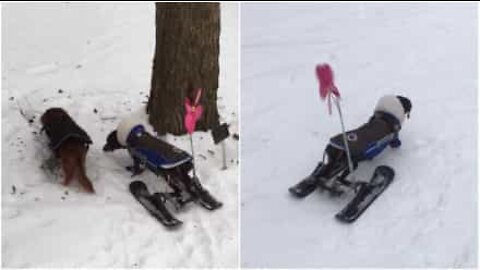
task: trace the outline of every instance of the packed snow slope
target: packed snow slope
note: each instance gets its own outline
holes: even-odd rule
[[[197,171],[204,186],[225,205],[213,213],[194,204],[174,214],[185,223],[179,230],[168,231],[150,216],[129,194],[128,185],[132,180],[144,180],[151,191],[160,191],[168,189],[162,180],[147,172],[133,179],[124,167],[132,163],[126,150],[105,154],[102,150],[106,137],[116,126],[122,116],[136,110],[146,102],[149,89],[155,38],[155,7],[153,3],[9,3],[2,6],[2,257],[2,267],[102,267],[119,268],[142,267],[235,267],[238,263],[238,205],[237,200],[238,149],[236,140],[229,138],[226,142],[228,169],[222,170],[221,147],[213,144],[210,133],[196,132],[194,136]],[[46,108],[63,107],[87,131],[94,142],[87,155],[87,174],[91,179],[96,190],[96,195],[87,195],[77,184],[67,187],[61,186],[62,177],[51,163],[52,154],[43,135],[38,135],[39,127],[38,117]],[[236,4],[222,4],[222,26],[220,50],[220,83],[218,104],[222,120],[232,124],[232,133],[238,132],[237,109],[238,58],[237,9]],[[190,152],[188,137],[166,136],[168,141]],[[29,124],[27,120],[35,116],[34,122]]]
[[[473,3],[414,3],[316,3],[248,4],[244,3],[241,12],[241,91],[242,135],[241,200],[242,266],[250,267],[477,267],[477,6]],[[357,179],[369,179],[376,166],[383,164],[393,167],[396,172],[395,181],[355,224],[340,224],[334,217],[353,195],[336,198],[317,192],[302,200],[292,198],[286,189],[311,173],[320,159],[329,138],[342,130],[336,112],[329,116],[326,104],[320,101],[314,71],[315,65],[323,62],[330,63],[335,73],[337,86],[343,96],[342,107],[347,129],[353,129],[368,121],[379,98],[386,94],[400,94],[409,97],[413,104],[411,118],[406,121],[400,133],[403,146],[396,150],[388,149],[374,161],[361,164],[355,175]]]

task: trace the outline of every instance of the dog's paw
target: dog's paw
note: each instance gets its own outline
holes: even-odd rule
[[[143,170],[139,170],[141,171],[137,171],[133,172],[131,176],[132,178],[139,175],[143,173]]]
[[[127,166],[126,169],[127,170],[131,172],[132,172],[131,178],[132,177],[134,177],[141,174],[142,172],[143,174],[144,169],[138,168],[137,168],[134,166]]]

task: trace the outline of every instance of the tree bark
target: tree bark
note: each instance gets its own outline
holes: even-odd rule
[[[183,125],[184,111],[184,103],[185,97],[190,95],[192,89],[200,87],[204,89],[201,103],[204,108],[203,115],[197,125],[197,130],[208,130],[220,124],[217,106],[217,96],[219,69],[220,3],[156,3],[156,44],[151,84],[150,96],[147,107],[150,122],[158,134],[170,133],[178,135],[187,133]]]

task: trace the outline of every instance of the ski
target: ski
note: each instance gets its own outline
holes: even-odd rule
[[[220,208],[223,204],[213,197],[200,183],[198,179],[199,178],[193,177],[193,182],[189,189],[188,189],[191,195],[193,196],[196,203],[209,210],[214,210]]]
[[[170,212],[165,205],[165,197],[160,193],[156,193],[152,195],[148,190],[146,185],[141,181],[133,181],[129,187],[130,191],[136,200],[155,218],[162,224],[167,227],[172,228],[177,227],[183,223],[174,217]]]
[[[338,213],[337,213],[335,217],[342,222],[351,223],[357,220],[374,201],[386,190],[393,180],[395,174],[393,169],[387,166],[378,166],[375,170],[370,182],[362,183],[354,198]]]
[[[294,196],[298,198],[303,198],[309,195],[318,188],[322,190],[328,191],[333,196],[340,196],[343,192],[337,183],[336,184],[339,175],[343,175],[346,169],[346,164],[340,164],[336,166],[329,168],[322,162],[320,162],[311,174],[293,186],[289,188],[289,192]]]
[[[298,198],[303,198],[307,196],[313,192],[317,187],[318,186],[318,182],[316,178],[315,177],[311,175],[304,179],[300,181],[300,182],[289,188],[289,190],[291,194]]]
[[[203,207],[209,210],[215,210],[221,207],[223,204],[214,198],[208,191],[204,190],[202,190],[198,195],[197,199],[197,203],[201,205]]]

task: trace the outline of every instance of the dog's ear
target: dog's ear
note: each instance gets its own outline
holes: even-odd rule
[[[410,113],[412,108],[412,104],[410,100],[408,98],[401,96],[397,96],[397,97],[402,105],[404,111],[408,118],[410,117]]]
[[[105,146],[103,147],[103,151],[108,152],[110,152],[119,149],[126,148],[120,144],[117,139],[117,132],[118,131],[114,130],[107,136],[107,138]]]

